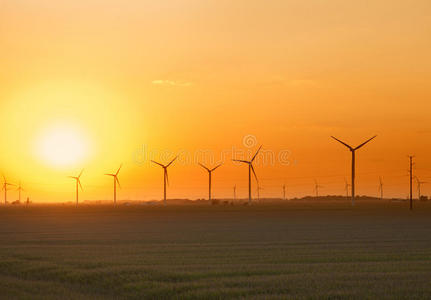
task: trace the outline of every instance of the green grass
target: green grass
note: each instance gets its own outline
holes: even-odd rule
[[[76,208],[63,206],[0,207],[0,298],[41,299],[102,299],[110,298],[161,299],[165,298],[210,299],[241,298],[282,299],[290,298],[305,299],[337,299],[344,298],[367,299],[426,299],[431,293],[431,203],[417,203],[414,212],[409,212],[405,203],[360,203],[352,209],[347,202],[307,203],[292,202],[282,205],[268,205],[221,207],[197,206],[147,207],[143,206],[127,207],[89,206]]]

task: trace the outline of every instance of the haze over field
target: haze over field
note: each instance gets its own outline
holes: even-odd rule
[[[255,166],[265,197],[282,197],[282,184],[288,185],[288,197],[312,195],[315,177],[323,187],[319,194],[344,194],[344,179],[350,176],[350,152],[329,138],[333,135],[355,145],[377,133],[378,137],[357,155],[357,193],[378,196],[379,175],[385,182],[385,196],[405,198],[408,192],[407,154],[416,154],[415,174],[424,181],[431,180],[431,124],[430,120],[431,74],[431,1],[380,0],[363,2],[341,1],[248,0],[228,1],[147,1],[89,0],[63,1],[1,0],[0,5],[0,116],[1,136],[0,169],[11,183],[20,181],[33,201],[74,201],[74,182],[66,176],[76,176],[84,167],[82,200],[112,199],[112,180],[102,174],[114,172],[122,162],[120,199],[162,199],[163,174],[160,168],[150,164],[149,159],[168,161],[180,153],[179,159],[169,170],[168,198],[202,198],[207,196],[207,174],[197,165],[198,161],[213,166],[219,161],[226,162],[213,176],[213,197],[218,198],[232,197],[232,188],[236,183],[238,197],[247,198],[247,167],[230,162],[232,158],[248,159],[261,143],[265,152],[257,158]],[[431,189],[424,185],[421,193],[430,195]],[[274,161],[264,155],[273,155]]]

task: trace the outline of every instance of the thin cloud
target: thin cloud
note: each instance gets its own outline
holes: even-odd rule
[[[164,80],[154,80],[153,79],[152,84],[156,85],[165,86],[170,86],[185,87],[189,87],[193,85],[193,83],[191,82],[182,81]]]

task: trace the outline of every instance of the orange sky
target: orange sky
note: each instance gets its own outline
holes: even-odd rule
[[[74,182],[67,178],[84,168],[82,199],[110,199],[112,180],[102,174],[113,171],[122,163],[120,199],[160,199],[162,195],[162,170],[148,162],[148,158],[169,158],[180,152],[182,157],[169,170],[171,184],[168,190],[168,197],[207,197],[207,175],[192,158],[205,150],[207,162],[224,158],[226,164],[213,175],[213,197],[232,196],[232,185],[238,185],[238,197],[247,197],[247,167],[232,164],[232,150],[253,151],[262,143],[267,154],[271,151],[277,157],[289,154],[283,161],[268,162],[261,156],[255,165],[263,189],[260,195],[271,197],[281,196],[281,185],[287,183],[289,197],[312,194],[315,177],[323,187],[320,194],[344,194],[344,178],[350,178],[350,152],[329,138],[332,134],[355,145],[375,134],[380,136],[357,153],[357,189],[359,194],[377,195],[378,176],[384,177],[386,196],[407,196],[407,154],[415,153],[417,174],[422,180],[431,182],[431,101],[431,25],[429,1],[306,1],[272,0],[204,1],[192,0],[150,1],[86,0],[64,1],[0,0],[0,108],[1,144],[0,169],[12,183],[22,181],[28,195],[35,201],[65,201],[74,199]],[[59,135],[64,141],[66,153],[56,153],[60,162],[49,157],[49,148]],[[257,138],[255,147],[246,148],[242,139],[249,134]],[[424,194],[431,194],[431,184],[422,188]],[[143,150],[151,153],[155,156],[141,155]],[[10,200],[16,198],[16,192],[11,192]]]

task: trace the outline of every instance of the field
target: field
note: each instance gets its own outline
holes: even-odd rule
[[[84,206],[77,208],[59,205],[24,207],[0,207],[0,298],[42,299],[159,298],[216,299],[224,298],[307,299],[334,298],[378,299],[393,298],[425,299],[431,296],[431,202],[415,203],[415,211],[408,211],[406,202],[380,203],[360,202],[353,208],[346,202],[297,202],[281,204],[254,205],[250,207],[193,205],[185,206]]]

